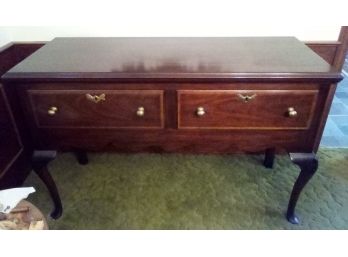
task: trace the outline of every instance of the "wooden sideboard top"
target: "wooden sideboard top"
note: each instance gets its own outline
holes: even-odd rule
[[[297,79],[322,79],[334,82],[341,80],[341,74],[301,42],[293,37],[258,37],[214,38],[209,38],[56,38],[7,72],[2,78],[6,80],[31,79],[67,80],[82,79],[191,79],[229,79],[233,80],[244,79],[268,80]]]

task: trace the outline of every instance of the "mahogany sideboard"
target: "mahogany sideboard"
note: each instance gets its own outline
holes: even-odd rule
[[[339,71],[321,58],[303,43],[292,37],[258,37],[254,38],[56,38],[11,69],[1,79],[7,89],[20,104],[16,112],[22,115],[24,129],[34,150],[33,167],[47,186],[55,203],[55,209],[51,216],[57,218],[62,214],[62,206],[56,186],[47,169],[47,163],[55,158],[57,151],[74,151],[80,163],[84,164],[88,162],[86,151],[213,153],[250,153],[265,152],[264,166],[272,168],[276,151],[287,151],[292,161],[302,169],[292,189],[286,217],[292,223],[298,223],[295,207],[301,191],[317,170],[318,162],[315,156],[321,137],[337,82],[342,79]]]

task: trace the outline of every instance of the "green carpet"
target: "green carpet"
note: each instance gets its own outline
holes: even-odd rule
[[[297,208],[297,212],[301,219],[301,225],[290,225],[284,217],[291,189],[299,170],[292,164],[287,156],[277,156],[274,170],[267,169],[262,166],[262,155],[219,155],[139,154],[133,155],[111,154],[89,154],[90,162],[87,166],[80,166],[71,153],[59,154],[57,159],[50,164],[50,169],[60,191],[64,208],[64,215],[58,220],[49,219],[50,229],[348,229],[348,149],[321,149],[319,153],[319,170],[302,193]],[[47,215],[51,209],[51,201],[45,188],[33,173],[26,181],[26,185],[34,185],[38,191],[29,198],[35,204]]]

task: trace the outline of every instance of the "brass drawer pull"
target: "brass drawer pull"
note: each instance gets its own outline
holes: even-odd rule
[[[250,100],[254,99],[256,96],[256,94],[251,95],[247,95],[239,94],[238,95],[244,102],[248,102]]]
[[[145,111],[144,107],[138,107],[137,112],[136,113],[138,117],[143,117],[145,115]]]
[[[58,108],[54,106],[53,106],[49,108],[48,111],[48,115],[53,116],[55,115],[58,110]]]
[[[289,107],[288,110],[287,115],[288,113],[288,117],[292,118],[297,116],[297,112],[294,107]]]
[[[106,99],[106,95],[104,94],[98,95],[100,96],[96,95],[86,94],[87,101],[88,100],[89,100],[95,103],[99,103],[101,101],[105,101]]]
[[[205,115],[205,111],[203,107],[198,107],[196,111],[197,116],[201,117]]]

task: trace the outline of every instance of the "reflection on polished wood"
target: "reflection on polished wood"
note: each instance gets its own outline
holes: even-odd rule
[[[284,79],[294,78],[329,77],[333,80],[339,78],[339,73],[306,47],[303,43],[292,37],[274,37],[244,38],[239,38],[57,38],[42,48],[35,55],[16,66],[6,74],[4,78],[65,78],[70,80],[80,78],[96,78],[100,79],[111,78],[137,79],[156,78],[188,79],[193,78],[250,78],[273,78]]]

